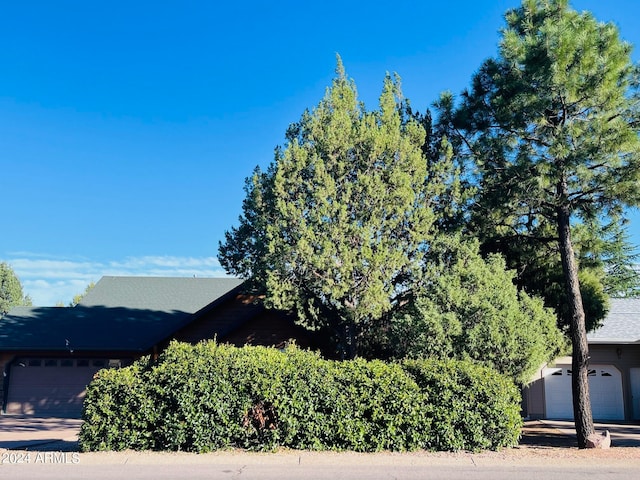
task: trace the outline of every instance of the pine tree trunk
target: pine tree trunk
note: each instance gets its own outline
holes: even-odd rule
[[[589,355],[585,323],[585,317],[578,276],[578,270],[571,241],[570,220],[570,209],[563,201],[557,210],[557,215],[559,243],[565,286],[570,317],[570,332],[573,350],[572,357],[572,388],[574,419],[579,448],[586,448],[586,441],[588,436],[594,433],[594,429],[590,399],[588,377],[588,367]],[[566,197],[566,181],[562,180],[558,186],[558,192],[561,199]]]

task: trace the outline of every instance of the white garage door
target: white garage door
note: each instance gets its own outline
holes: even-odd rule
[[[110,361],[102,359],[67,359],[45,358],[24,358],[16,361],[11,365],[6,410],[6,414],[27,414],[37,416],[48,416],[74,418],[80,418],[86,388],[97,371],[108,366]]]
[[[589,369],[589,383],[592,411],[594,419],[603,420],[624,420],[624,407],[621,372],[611,365],[592,365]],[[543,369],[545,394],[546,417],[550,419],[573,419],[573,412],[571,386],[571,365],[559,365],[553,368],[549,367]]]

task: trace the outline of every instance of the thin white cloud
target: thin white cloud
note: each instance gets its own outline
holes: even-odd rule
[[[83,259],[66,259],[29,252],[12,252],[6,259],[20,279],[25,293],[31,296],[35,306],[52,306],[58,304],[68,304],[76,294],[83,292],[89,282],[96,282],[104,275],[125,276],[222,277],[226,274],[215,257],[144,256],[140,257],[127,257],[123,260],[117,260],[106,262],[94,262]]]
[[[142,257],[129,257],[121,262],[111,262],[110,266],[114,268],[137,269],[144,268],[149,266],[159,268],[186,268],[186,267],[199,269],[204,268],[221,268],[219,262],[215,257],[204,257],[200,258],[190,257],[160,256],[144,256]]]
[[[71,276],[81,276],[86,275],[99,269],[101,265],[97,263],[72,261],[50,260],[42,258],[28,258],[23,257],[19,258],[9,258],[8,262],[17,274],[22,278],[22,276],[29,277],[36,274],[39,278],[50,278],[54,279],[59,278],[62,274],[66,277]]]

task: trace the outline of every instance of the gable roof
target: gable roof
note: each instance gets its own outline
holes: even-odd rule
[[[16,307],[0,320],[0,350],[25,351],[29,350],[78,351],[102,351],[107,350],[145,352],[190,322],[199,312],[209,310],[237,294],[242,283],[239,279],[221,278],[103,277],[77,307]]]
[[[588,342],[593,344],[630,343],[640,342],[640,298],[613,298],[611,301],[610,309],[601,327],[587,334]]]
[[[242,284],[242,280],[235,278],[142,277],[105,276],[83,297],[79,305],[85,307],[121,307],[133,309],[145,309],[157,311],[178,311],[192,313],[196,313]]]

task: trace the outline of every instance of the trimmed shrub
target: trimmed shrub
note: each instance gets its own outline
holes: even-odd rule
[[[80,437],[82,451],[136,449],[204,452],[227,448],[241,448],[253,450],[271,450],[281,447],[316,450],[399,451],[420,449],[471,450],[505,447],[517,443],[520,424],[518,394],[511,381],[488,369],[461,362],[412,361],[399,364],[359,360],[341,362],[324,360],[314,353],[291,347],[283,351],[262,347],[234,347],[207,341],[194,346],[173,342],[155,363],[144,359],[127,368],[100,371],[88,388]]]
[[[522,422],[520,414],[520,393],[510,378],[497,372],[491,368],[467,361],[408,360],[403,363],[403,367],[416,382],[425,396],[424,415],[432,419],[432,429],[424,447],[433,450],[471,450],[498,449],[518,444]]]
[[[84,443],[83,450],[111,450],[134,449],[138,450],[149,449],[153,444],[156,421],[158,414],[154,400],[147,392],[147,373],[141,368],[145,361],[142,360],[130,367],[119,369],[103,369],[96,374],[88,389],[84,404],[83,419]]]

